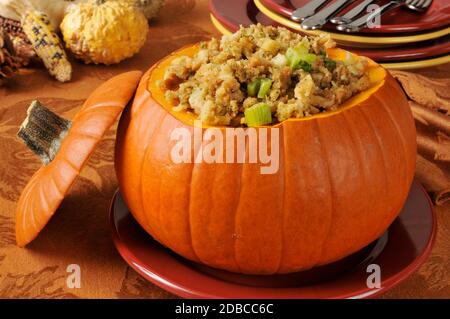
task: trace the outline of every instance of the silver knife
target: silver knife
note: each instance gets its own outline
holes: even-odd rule
[[[378,0],[365,0],[343,15],[341,16],[333,17],[330,21],[335,24],[346,24],[351,23],[354,18],[365,11],[368,6]]]
[[[296,9],[291,15],[291,19],[295,21],[302,21],[306,18],[313,15],[318,9],[322,7],[326,4],[328,0],[313,0],[311,1],[310,1],[305,5],[301,7]]]
[[[325,24],[327,23],[329,19],[344,8],[351,4],[355,0],[336,0],[331,4],[318,12],[312,16],[308,17],[309,18],[304,19],[301,25],[303,29],[309,30],[313,30],[321,28]]]

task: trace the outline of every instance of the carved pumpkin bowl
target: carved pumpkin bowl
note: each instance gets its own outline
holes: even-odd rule
[[[279,142],[279,168],[274,174],[261,174],[263,163],[195,163],[193,151],[191,162],[174,163],[171,153],[175,144],[171,133],[178,128],[192,133],[191,146],[196,143],[194,117],[188,113],[173,112],[159,85],[169,64],[180,55],[193,56],[199,47],[193,46],[176,52],[156,65],[142,77],[133,105],[123,113],[118,129],[115,162],[121,193],[131,212],[141,226],[155,239],[178,254],[192,261],[228,271],[249,274],[265,274],[290,273],[335,262],[361,249],[382,235],[398,215],[406,200],[414,175],[416,148],[416,136],[413,118],[404,94],[398,84],[383,68],[371,61],[369,69],[371,84],[370,88],[350,99],[336,111],[299,119],[289,119],[276,125]],[[339,49],[330,49],[328,55],[336,59],[344,58],[347,53]],[[207,148],[208,140],[201,140],[201,149]],[[200,133],[205,135],[210,127],[202,127]],[[227,153],[227,146],[224,142],[220,151]],[[226,135],[224,127],[215,127],[221,131]],[[258,126],[257,131],[265,129]]]
[[[416,150],[416,136],[413,118],[404,94],[391,75],[373,61],[369,61],[370,87],[348,100],[336,110],[300,119],[289,119],[270,127],[255,127],[257,136],[276,137],[279,143],[277,171],[262,175],[263,163],[243,162],[223,163],[195,162],[194,152],[188,154],[191,162],[175,162],[171,156],[175,142],[171,137],[176,129],[191,133],[189,143],[203,149],[208,147],[208,139],[195,140],[196,132],[203,136],[211,129],[225,134],[226,127],[196,127],[193,115],[173,111],[159,85],[169,64],[180,55],[194,55],[199,47],[195,45],[175,52],[151,68],[143,77],[137,72],[128,73],[103,84],[86,102],[80,113],[69,123],[60,120],[62,127],[56,143],[49,143],[49,152],[43,151],[48,145],[34,147],[47,165],[38,171],[24,190],[18,204],[16,228],[18,245],[24,246],[35,238],[51,217],[98,141],[124,108],[118,128],[115,155],[115,165],[121,193],[135,219],[155,240],[188,260],[211,267],[231,272],[258,275],[287,274],[333,263],[357,252],[379,238],[398,216],[407,198],[414,174]],[[330,49],[327,54],[334,59],[343,59],[348,53],[339,49]],[[27,135],[26,129],[40,127],[29,120],[22,126],[27,140],[43,133]],[[227,144],[222,142],[220,151],[227,153]],[[249,150],[249,140],[245,139],[245,149]],[[238,151],[236,143],[232,147],[235,155]],[[134,94],[134,100],[126,107]]]

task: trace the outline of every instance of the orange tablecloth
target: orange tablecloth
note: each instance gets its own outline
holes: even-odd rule
[[[169,0],[159,19],[152,23],[148,42],[139,55],[116,66],[86,66],[76,62],[73,81],[64,85],[51,79],[43,69],[34,69],[9,81],[5,87],[0,87],[0,298],[169,298],[173,296],[141,278],[123,262],[113,246],[109,231],[108,214],[109,204],[117,185],[113,167],[114,129],[109,132],[79,177],[55,216],[37,239],[26,250],[15,247],[14,224],[15,206],[21,191],[32,174],[40,165],[39,161],[16,137],[17,128],[25,116],[27,107],[32,99],[38,98],[52,109],[68,119],[75,114],[82,102],[96,86],[112,76],[127,70],[137,69],[145,70],[156,61],[181,46],[219,35],[209,21],[207,0]],[[443,206],[436,208],[439,228],[436,245],[429,260],[406,281],[382,296],[386,298],[431,297],[450,297],[450,202]],[[81,288],[69,289],[66,284],[68,274],[66,270],[69,264],[78,264],[81,269]],[[427,75],[450,78],[450,64],[419,71]]]

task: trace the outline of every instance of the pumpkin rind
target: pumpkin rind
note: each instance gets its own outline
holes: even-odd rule
[[[131,108],[127,109],[119,124],[116,149],[116,169],[121,191],[129,208],[141,226],[159,242],[188,259],[221,269],[250,274],[290,273],[333,262],[361,249],[380,236],[398,215],[406,199],[414,174],[416,150],[416,139],[414,121],[403,91],[388,73],[383,84],[365,100],[352,107],[342,109],[332,114],[299,121],[285,121],[280,124],[280,165],[278,173],[270,175],[260,175],[260,164],[174,164],[170,158],[170,150],[174,142],[169,139],[171,131],[180,126],[192,131],[193,127],[176,118],[147,91],[147,83],[154,69],[144,75]]]
[[[67,135],[61,143],[60,149],[53,160],[47,165],[40,168],[32,177],[22,192],[16,210],[16,240],[18,245],[23,247],[33,240],[46,225],[57,209],[72,184],[93,151],[102,138],[104,134],[115,121],[125,107],[132,98],[142,73],[138,71],[132,71],[117,76],[107,81],[94,91],[84,104],[73,120]]]

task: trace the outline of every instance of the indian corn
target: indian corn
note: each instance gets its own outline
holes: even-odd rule
[[[72,71],[72,67],[68,59],[61,42],[45,13],[37,11],[32,11],[30,10],[25,13],[22,18],[22,24],[23,30],[32,44],[36,53],[41,59],[51,75],[55,77],[58,81],[65,82],[71,80]]]

